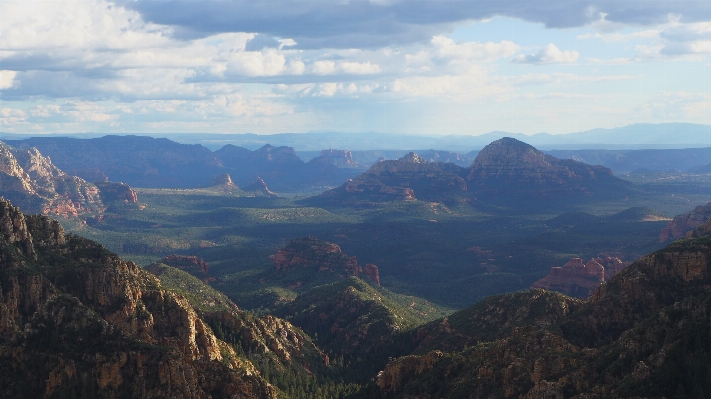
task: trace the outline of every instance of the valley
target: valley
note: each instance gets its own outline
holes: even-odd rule
[[[475,387],[486,398],[502,386],[511,392],[561,392],[608,389],[592,382],[572,389],[568,381],[550,385],[545,373],[528,383],[530,352],[521,352],[520,377],[482,376],[475,380],[451,370],[484,370],[481,362],[466,359],[500,357],[497,344],[510,351],[531,340],[542,340],[542,346],[575,357],[582,346],[615,352],[612,336],[604,338],[591,331],[581,342],[574,333],[590,323],[607,323],[602,315],[586,316],[604,288],[630,273],[646,255],[665,247],[669,241],[689,235],[704,240],[708,210],[703,174],[632,174],[615,176],[609,169],[555,158],[515,139],[501,139],[482,149],[470,167],[428,160],[411,151],[397,160],[381,160],[365,170],[351,162],[348,152],[327,152],[322,158],[361,173],[323,192],[305,182],[297,192],[285,195],[274,190],[260,174],[252,184],[237,184],[229,173],[218,174],[202,187],[147,187],[103,181],[81,183],[97,193],[94,208],[72,205],[81,212],[53,214],[70,235],[39,251],[41,257],[6,255],[49,279],[47,285],[67,290],[65,271],[54,271],[51,252],[70,243],[79,249],[86,238],[101,244],[97,259],[118,254],[141,282],[152,275],[161,283],[140,283],[146,293],[162,290],[184,299],[209,338],[224,346],[220,355],[256,378],[228,383],[261,387],[255,397],[407,397],[408,393],[432,389],[436,397],[456,397],[470,391],[435,382],[441,372],[452,374],[458,386]],[[174,343],[125,329],[111,340],[136,338],[149,345]],[[197,355],[188,366],[203,373],[222,373],[209,364],[213,355]],[[552,375],[579,378],[576,364],[552,360],[556,365]],[[42,173],[24,176],[19,165],[12,178],[30,187],[43,179]],[[103,386],[82,381],[83,389],[128,393],[127,385]],[[83,381],[90,381],[101,366],[85,363],[89,352],[76,362],[84,367]],[[47,233],[32,215],[28,227],[32,237],[45,237]],[[147,302],[145,311],[137,301],[136,312],[158,313],[157,305]],[[60,377],[57,387],[77,386],[70,377]],[[12,337],[38,342],[31,334],[12,332]],[[117,317],[86,304],[111,323]],[[620,309],[641,322],[651,316]],[[58,191],[53,201],[78,201]],[[45,169],[64,175],[47,157]],[[63,332],[53,339],[74,344]],[[51,300],[26,306],[58,306]],[[43,345],[31,356],[46,356]],[[144,393],[161,388],[143,384]],[[32,323],[47,323],[27,314]],[[554,289],[570,296],[534,288]],[[4,268],[6,278],[17,272]],[[655,310],[667,306],[664,298]],[[609,328],[636,328],[634,324]],[[216,388],[198,384],[203,391]],[[123,362],[118,368],[130,374]],[[485,359],[494,368],[504,367]],[[161,326],[160,332],[177,327]],[[294,154],[282,149],[275,154]]]

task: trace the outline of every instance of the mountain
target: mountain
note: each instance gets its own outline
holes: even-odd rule
[[[588,301],[573,300],[559,294],[543,294],[539,290],[490,298],[470,309],[456,313],[443,321],[433,323],[421,334],[426,337],[434,333],[433,339],[422,339],[426,344],[418,353],[392,360],[376,379],[382,398],[421,398],[560,397],[659,398],[663,397],[704,398],[711,389],[711,325],[707,322],[711,309],[711,295],[708,290],[711,280],[711,222],[695,230],[694,239],[679,240],[661,250],[646,256],[615,275],[611,280],[600,286]],[[455,329],[447,325],[452,318],[458,320]],[[507,322],[508,328],[494,328]]]
[[[30,148],[26,150],[11,148],[0,141],[0,194],[34,213],[71,215],[75,216],[82,213],[103,211],[103,205],[100,194],[99,188],[78,177],[67,174],[54,165],[50,159],[44,156],[35,148]],[[107,198],[112,196],[107,192]]]
[[[572,160],[562,160],[543,153],[532,146],[512,138],[503,138],[493,142],[482,149],[478,154],[467,176],[470,190],[480,197],[497,197],[515,201],[528,201],[532,198],[594,197],[622,198],[629,194],[632,184],[621,179],[614,177],[609,169],[599,166],[592,166]]]
[[[150,266],[151,273],[121,259],[94,242],[72,235],[66,235],[58,222],[39,215],[25,215],[6,200],[0,202],[0,397],[70,397],[213,398],[217,397],[264,398],[283,397],[297,380],[302,384],[301,391],[313,389],[337,395],[343,385],[332,379],[327,355],[317,347],[308,336],[288,322],[272,316],[258,317],[241,310],[226,297],[184,271],[159,263]]]
[[[350,180],[339,187],[324,192],[320,197],[324,200],[343,204],[357,202],[381,202],[418,199],[426,201],[452,203],[465,201],[467,196],[467,183],[463,177],[466,170],[453,164],[437,163],[429,163],[415,153],[410,153],[397,160],[379,162],[370,167],[366,172]]]

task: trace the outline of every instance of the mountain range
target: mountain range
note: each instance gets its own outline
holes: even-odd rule
[[[711,126],[685,123],[662,123],[660,124],[635,124],[609,129],[599,128],[581,132],[562,134],[539,133],[530,135],[512,132],[496,131],[476,136],[469,135],[422,136],[403,134],[318,132],[302,133],[284,133],[268,135],[246,134],[217,134],[203,133],[167,134],[162,136],[181,143],[192,144],[201,144],[214,151],[228,144],[255,150],[267,144],[292,147],[297,151],[318,151],[329,148],[346,148],[352,150],[420,150],[432,148],[450,151],[465,152],[482,148],[487,144],[502,137],[513,137],[545,150],[556,149],[630,149],[711,147]],[[16,140],[26,138],[23,135],[0,133],[0,140]],[[103,135],[90,133],[69,135],[78,138],[95,138]]]
[[[355,173],[348,169],[340,169],[331,163],[317,158],[307,163],[301,160],[291,148],[265,145],[254,151],[228,144],[215,153],[199,144],[182,144],[163,138],[131,136],[105,136],[100,138],[82,139],[63,137],[36,137],[23,140],[6,140],[7,144],[21,150],[35,148],[50,158],[54,164],[69,174],[91,181],[104,180],[121,181],[136,187],[155,188],[190,188],[210,186],[216,176],[228,173],[238,186],[251,184],[259,177],[277,191],[286,191],[310,189],[338,184]]]
[[[366,172],[331,190],[324,192],[315,200],[342,204],[351,203],[373,203],[399,200],[404,201],[418,199],[431,202],[441,202],[451,206],[460,203],[518,203],[549,202],[563,199],[568,202],[590,198],[622,198],[634,193],[633,185],[614,176],[610,170],[601,166],[592,166],[570,159],[559,159],[541,152],[532,146],[513,138],[502,138],[489,144],[480,151],[471,166],[466,168],[450,163],[428,162],[414,152],[394,161],[388,160],[376,163]]]

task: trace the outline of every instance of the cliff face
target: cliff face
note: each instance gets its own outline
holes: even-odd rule
[[[466,179],[471,188],[481,196],[511,196],[523,200],[534,198],[542,198],[588,196],[610,196],[622,198],[629,193],[631,183],[614,177],[609,169],[599,166],[592,166],[572,160],[562,160],[546,154],[525,143],[512,138],[503,138],[489,144],[480,151],[473,163]]]
[[[106,397],[128,396],[150,398],[168,397],[185,398],[231,397],[274,398],[277,391],[263,380],[249,361],[236,355],[231,347],[218,339],[185,298],[163,289],[157,279],[131,262],[125,262],[93,242],[64,234],[58,223],[41,216],[25,216],[6,201],[0,201],[0,224],[2,231],[0,252],[2,281],[0,296],[0,376],[3,397],[56,397],[74,392]]]
[[[659,238],[660,243],[681,238],[685,236],[686,233],[702,225],[711,218],[711,203],[698,206],[693,210],[684,214],[674,217],[661,231]]]
[[[711,367],[711,348],[701,343],[711,339],[711,325],[707,322],[711,311],[711,238],[698,231],[698,239],[677,241],[664,249],[644,257],[618,273],[598,288],[590,300],[569,302],[568,310],[561,306],[565,301],[539,301],[534,292],[513,294],[523,301],[488,299],[474,309],[456,313],[449,318],[458,318],[455,329],[446,320],[425,330],[420,353],[393,360],[378,376],[377,383],[383,396],[395,398],[445,398],[460,397],[483,398],[499,397],[510,398],[617,398],[702,397],[711,389],[711,381],[707,377]],[[497,323],[512,321],[508,328],[486,328],[488,320]]]
[[[103,205],[97,187],[77,177],[68,175],[53,165],[50,159],[42,156],[36,148],[32,148],[25,150],[11,149],[0,142],[0,191],[6,197],[31,212],[36,213],[70,215],[75,216],[81,213],[103,210]]]
[[[549,274],[545,277],[535,282],[531,288],[540,288],[559,292],[571,296],[581,298],[586,298],[590,296],[601,283],[608,280],[628,266],[630,262],[623,262],[619,258],[611,256],[591,258],[586,264],[581,258],[574,258],[561,267],[552,267]]]

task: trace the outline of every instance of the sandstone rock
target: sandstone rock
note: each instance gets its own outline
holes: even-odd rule
[[[307,237],[292,240],[288,245],[278,251],[274,257],[274,264],[277,272],[286,272],[292,269],[299,268],[305,268],[314,269],[320,271],[328,271],[337,275],[342,278],[350,276],[358,277],[363,270],[357,263],[355,256],[349,256],[343,253],[337,244],[322,241],[312,236],[305,236]]]
[[[77,177],[68,175],[52,164],[51,159],[42,155],[35,147],[25,150],[13,149],[0,142],[0,190],[3,195],[31,213],[60,214],[66,216],[75,216],[82,213],[97,211],[101,211],[103,207],[98,188]]]
[[[380,285],[380,281],[379,270],[377,266],[373,264],[366,264],[363,268],[363,274],[369,278],[373,281],[378,285]]]
[[[685,236],[686,233],[702,225],[711,218],[711,203],[698,206],[693,210],[684,214],[674,217],[661,231],[659,238],[660,243],[681,238]]]
[[[561,267],[553,267],[547,276],[535,282],[531,288],[541,288],[559,292],[575,297],[586,298],[590,296],[601,283],[611,278],[622,270],[630,263],[624,262],[616,257],[605,256],[591,259],[585,264],[581,258],[574,258]]]

